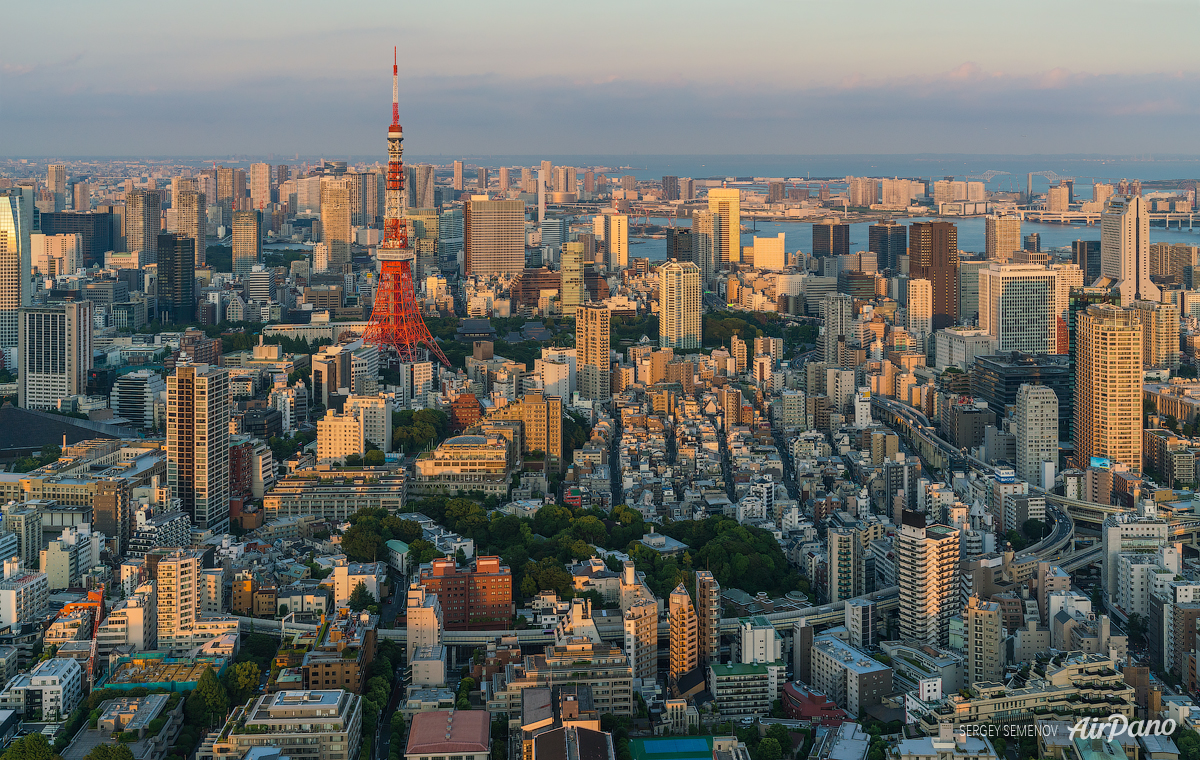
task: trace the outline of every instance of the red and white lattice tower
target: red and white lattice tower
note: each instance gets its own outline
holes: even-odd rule
[[[398,116],[398,67],[394,48],[392,122],[388,132],[388,164],[386,176],[385,215],[383,239],[377,253],[381,266],[370,323],[364,337],[365,342],[394,351],[400,363],[426,360],[426,350],[448,367],[448,361],[426,326],[416,302],[413,279],[414,253],[410,247],[406,221],[403,217],[403,200],[404,176],[401,159],[403,135]]]

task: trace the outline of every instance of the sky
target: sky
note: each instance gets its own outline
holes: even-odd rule
[[[710,2],[677,0],[384,2],[259,1],[190,3],[62,0],[56,3],[15,3],[5,11],[6,41],[0,48],[0,156],[221,156],[244,155],[361,156],[383,153],[390,116],[392,47],[399,47],[401,117],[407,155],[993,153],[1200,154],[1195,128],[1200,112],[1200,61],[1193,44],[1200,27],[1199,0],[1006,0],[1002,2],[904,0]]]

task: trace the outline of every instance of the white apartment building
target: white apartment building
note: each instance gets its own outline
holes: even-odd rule
[[[0,709],[12,709],[25,720],[34,721],[38,720],[57,721],[65,720],[81,701],[83,694],[82,666],[72,658],[53,658],[39,663],[30,673],[20,674],[11,679],[0,693]]]
[[[349,410],[343,414],[331,409],[327,411],[325,417],[318,421],[317,441],[318,445],[317,456],[318,463],[343,462],[348,455],[355,454],[362,455],[365,451],[365,435],[364,416],[356,411]]]
[[[386,453],[391,451],[392,435],[392,422],[390,405],[385,397],[379,396],[358,396],[352,395],[346,400],[344,413],[357,413],[362,421],[363,434],[364,438]]]

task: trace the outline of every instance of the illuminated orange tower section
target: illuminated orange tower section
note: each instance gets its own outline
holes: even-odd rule
[[[383,239],[377,253],[381,268],[370,323],[364,336],[365,342],[394,351],[400,362],[425,361],[427,352],[449,367],[449,362],[427,328],[416,302],[413,278],[414,253],[410,248],[406,221],[403,217],[402,127],[399,122],[398,97],[398,66],[394,48],[392,121],[388,133],[388,164],[386,176],[385,211]]]

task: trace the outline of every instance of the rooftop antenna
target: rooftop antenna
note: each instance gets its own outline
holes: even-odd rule
[[[394,45],[393,83],[393,101],[392,105],[393,125],[399,124],[398,109],[398,64],[397,49]]]

